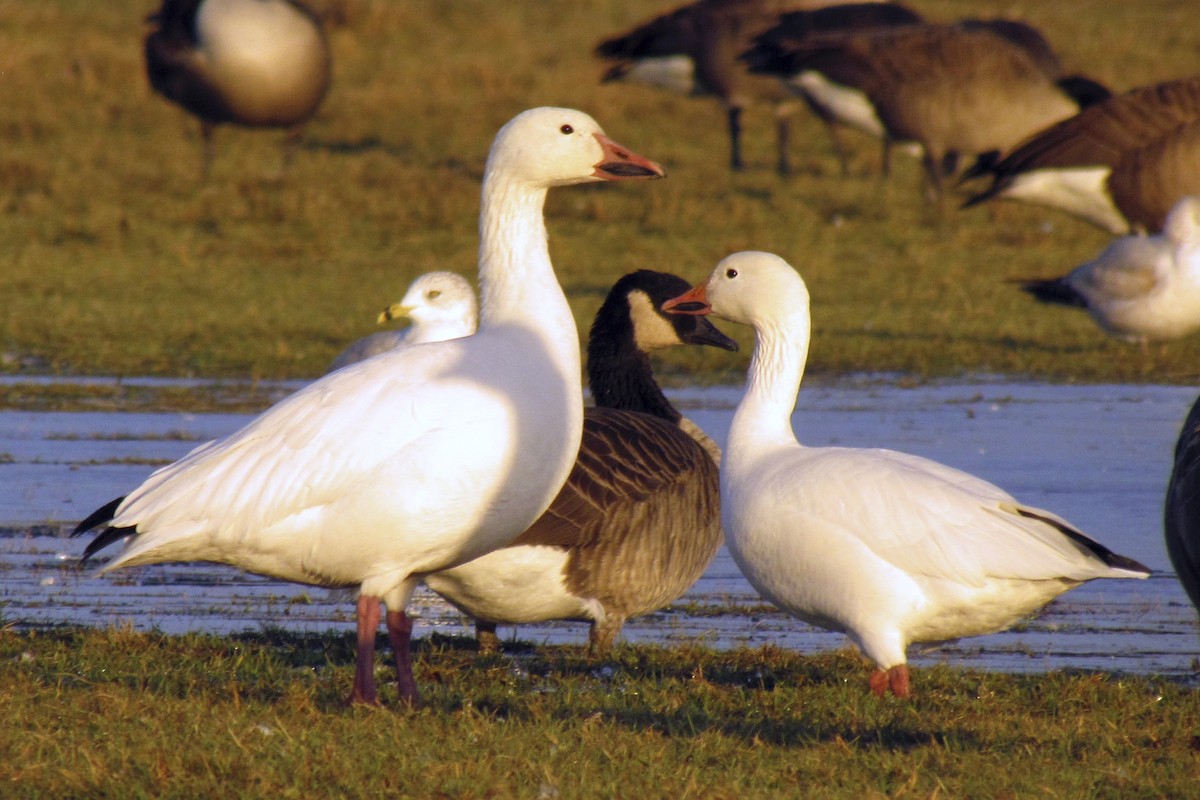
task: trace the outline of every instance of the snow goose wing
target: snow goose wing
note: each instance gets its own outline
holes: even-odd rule
[[[594,654],[610,647],[628,617],[653,611],[680,597],[700,576],[721,544],[716,445],[678,413],[655,382],[647,352],[663,347],[700,343],[734,350],[737,344],[700,318],[665,315],[658,306],[689,286],[679,277],[641,269],[617,281],[597,313],[588,343],[588,377],[596,407],[585,410],[582,446],[567,482],[544,515],[510,545],[466,564],[427,576],[426,584],[476,620],[481,649],[497,649],[496,625],[563,619],[590,621],[589,643]]]
[[[1001,630],[1078,583],[1098,577],[1143,578],[1150,573],[1143,565],[1109,551],[1052,513],[1021,505],[1001,489],[966,473],[922,458],[887,450],[801,446],[790,424],[810,342],[809,294],[800,276],[781,258],[767,253],[738,253],[719,263],[705,284],[665,304],[680,313],[707,313],[752,326],[757,337],[744,395],[732,421],[721,470],[722,517],[729,549],[751,584],[775,604],[808,622],[846,633],[878,667],[869,684],[875,693],[909,694],[906,648],[910,643],[944,640]]]
[[[570,109],[540,108],[519,114],[498,132],[483,173],[479,273],[483,289],[479,330],[475,336],[396,349],[327,375],[274,406],[237,433],[198,448],[182,460],[157,471],[139,488],[85,520],[76,534],[102,523],[111,525],[85,549],[85,558],[128,532],[132,539],[106,569],[167,561],[210,560],[300,583],[358,588],[358,656],[352,701],[377,703],[372,661],[381,602],[387,606],[387,629],[395,650],[400,697],[413,702],[417,694],[407,650],[412,626],[404,610],[422,574],[469,560],[512,540],[545,510],[564,482],[577,453],[583,423],[579,346],[575,323],[551,265],[542,210],[549,187],[608,179],[661,177],[662,168],[608,140],[592,117]]]

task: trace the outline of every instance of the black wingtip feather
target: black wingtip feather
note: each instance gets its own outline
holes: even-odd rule
[[[1081,532],[1063,524],[1056,520],[1033,512],[1027,509],[1017,509],[1020,515],[1029,518],[1036,519],[1053,527],[1062,533],[1082,548],[1090,552],[1107,565],[1113,568],[1127,570],[1148,576],[1152,573],[1148,567],[1135,560],[1116,553]]]
[[[71,534],[72,537],[84,534],[102,525],[107,525],[114,517],[118,508],[125,498],[121,496],[97,509],[75,527]],[[81,560],[86,561],[98,551],[131,533],[132,529],[128,527],[108,527],[95,538],[86,547]]]

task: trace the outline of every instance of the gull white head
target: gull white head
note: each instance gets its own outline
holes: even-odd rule
[[[381,324],[389,320],[407,318],[413,323],[405,343],[414,343],[467,336],[474,332],[477,324],[477,305],[474,292],[468,281],[456,273],[445,271],[436,271],[422,275],[413,281],[403,298],[380,313],[377,321]],[[424,332],[436,332],[436,338],[430,338]]]

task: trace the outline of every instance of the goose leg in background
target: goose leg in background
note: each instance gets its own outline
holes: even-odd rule
[[[741,108],[737,107],[732,107],[728,109],[728,123],[731,151],[731,169],[735,171],[741,171],[743,167],[740,144],[741,128],[740,122]]]
[[[412,672],[411,651],[411,638],[413,623],[403,610],[388,610],[386,617],[386,625],[390,641],[394,652],[397,674],[397,685],[401,700],[411,706],[416,706],[419,701],[416,683]]]

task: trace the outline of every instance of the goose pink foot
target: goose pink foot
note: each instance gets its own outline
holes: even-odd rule
[[[896,697],[905,698],[910,697],[911,689],[909,669],[905,663],[891,667],[887,670],[879,669],[873,671],[869,679],[869,685],[872,692],[878,697],[882,697],[890,690]]]

